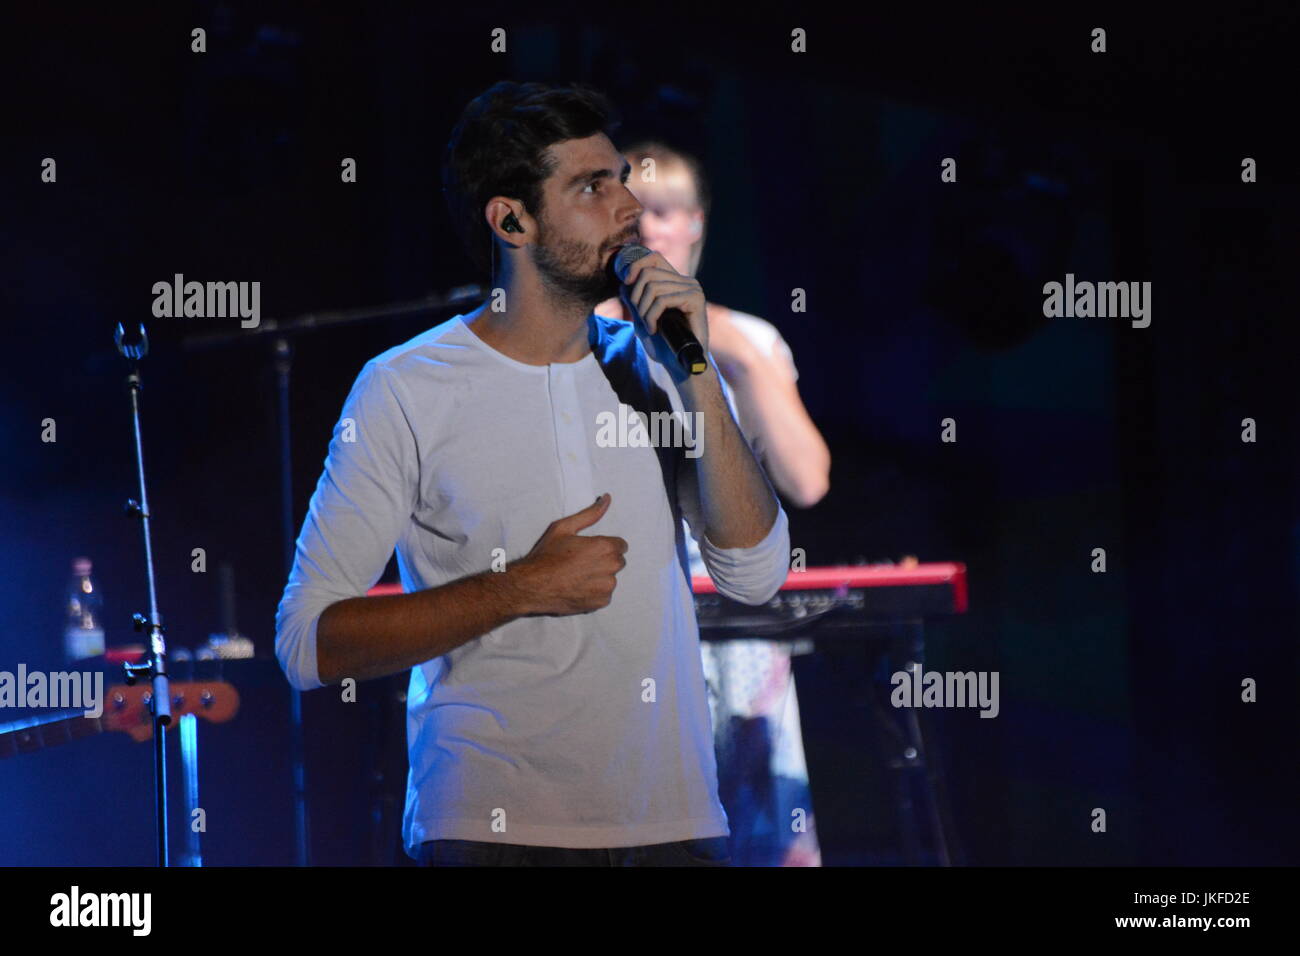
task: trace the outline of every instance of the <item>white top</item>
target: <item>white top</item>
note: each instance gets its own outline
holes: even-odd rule
[[[412,856],[423,841],[447,838],[580,848],[628,846],[728,835],[727,819],[717,797],[716,769],[694,607],[686,570],[684,516],[721,593],[754,605],[770,600],[787,576],[789,525],[782,509],[765,540],[750,549],[719,549],[703,536],[696,484],[681,447],[601,447],[596,438],[600,413],[617,413],[620,400],[640,410],[683,412],[682,401],[665,368],[647,357],[630,324],[593,315],[589,321],[593,352],[577,362],[535,366],[517,362],[487,345],[457,316],[366,363],[345,404],[297,546],[294,566],[277,615],[276,655],[295,688],[317,688],[316,629],[320,612],[336,601],[365,594],[380,576],[395,547],[404,591],[435,587],[491,567],[496,547],[509,562],[527,553],[551,521],[586,507],[607,490],[613,499],[604,517],[584,533],[622,536],[630,544],[609,606],[588,614],[520,618],[412,669],[408,698],[409,774],[403,834]]]
[[[734,309],[730,309],[730,318],[755,346],[771,356],[785,360],[793,378],[797,380],[798,375],[790,348],[776,327],[762,318]]]

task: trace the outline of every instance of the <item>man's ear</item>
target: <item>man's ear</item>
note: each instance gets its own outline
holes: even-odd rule
[[[532,221],[520,204],[508,201],[503,197],[495,197],[485,206],[485,218],[490,230],[507,243],[513,245],[523,245],[527,240],[521,237],[529,236]]]

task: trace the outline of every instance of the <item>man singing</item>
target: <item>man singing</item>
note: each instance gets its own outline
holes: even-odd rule
[[[708,328],[704,290],[656,252],[634,262],[621,284],[608,267],[619,246],[639,239],[640,204],[626,186],[630,168],[609,137],[618,125],[605,99],[593,90],[501,82],[469,103],[452,133],[443,166],[444,196],[466,249],[493,281],[488,301],[368,361],[347,398],[297,546],[295,562],[277,617],[276,653],[293,686],[304,689],[412,669],[408,701],[409,775],[403,832],[408,854],[430,865],[726,865],[728,822],[719,801],[710,720],[688,573],[683,517],[721,593],[757,605],[771,598],[787,576],[788,520],[729,410],[714,363],[701,375],[685,374],[655,333],[665,308],[680,309],[707,354]],[[694,426],[687,441],[651,443],[600,427],[624,405],[648,420],[667,415]],[[395,548],[405,594],[367,598]],[[636,323],[596,316],[594,306],[617,293]]]

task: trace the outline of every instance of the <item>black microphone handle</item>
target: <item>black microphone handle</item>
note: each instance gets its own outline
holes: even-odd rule
[[[688,321],[680,309],[671,307],[661,313],[658,324],[658,331],[677,359],[683,370],[693,375],[701,374],[707,370],[708,366],[703,348],[694,334]]]
[[[701,374],[707,370],[708,364],[702,347],[693,333],[688,322],[679,308],[665,308],[659,319],[657,331],[677,359],[682,369],[692,375]],[[628,243],[619,248],[607,266],[620,283],[625,283],[632,265],[637,261],[651,254],[649,249],[637,243]]]

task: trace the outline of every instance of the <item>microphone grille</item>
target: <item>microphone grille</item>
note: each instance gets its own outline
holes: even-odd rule
[[[613,262],[614,271],[620,280],[625,280],[630,266],[638,260],[650,254],[650,250],[642,245],[634,244],[628,244],[621,247],[617,253]]]

